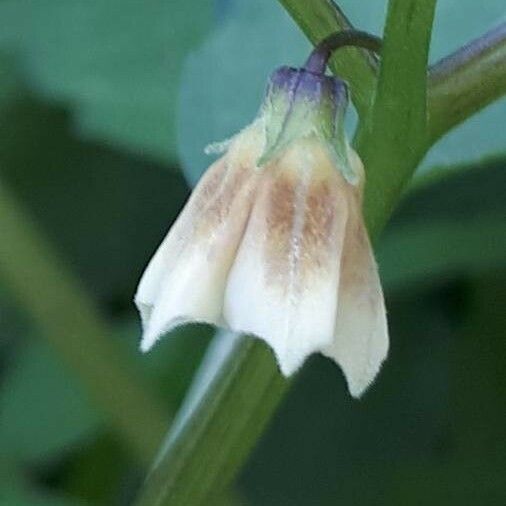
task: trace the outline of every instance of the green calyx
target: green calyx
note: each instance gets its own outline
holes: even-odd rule
[[[295,69],[287,67],[281,67],[272,74],[261,111],[265,124],[266,140],[264,150],[258,161],[258,166],[264,166],[275,158],[291,144],[299,139],[311,136],[317,136],[327,148],[338,169],[349,183],[357,184],[359,177],[354,171],[349,155],[349,147],[344,128],[344,118],[348,101],[347,85],[339,79],[303,69]]]

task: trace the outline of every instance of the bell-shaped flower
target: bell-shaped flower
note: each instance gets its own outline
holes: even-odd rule
[[[382,291],[371,247],[362,217],[363,168],[358,156],[347,143],[344,133],[343,117],[347,102],[346,85],[338,79],[304,70],[284,67],[273,74],[259,118],[232,140],[225,154],[209,168],[148,266],[141,280],[135,299],[141,314],[144,330],[141,348],[147,351],[161,335],[186,322],[207,322],[259,337],[272,347],[282,372],[288,376],[295,372],[311,353],[320,352],[336,361],[343,369],[352,396],[359,396],[374,379],[388,351],[388,332]]]
[[[147,351],[161,335],[182,324],[189,322],[202,322],[223,325],[223,302],[228,274],[233,262],[246,225],[261,174],[256,168],[256,162],[261,154],[263,146],[263,129],[260,119],[242,131],[231,141],[226,154],[210,167],[199,182],[186,205],[156,252],[141,279],[135,298],[135,302],[141,315],[143,326],[142,350]]]

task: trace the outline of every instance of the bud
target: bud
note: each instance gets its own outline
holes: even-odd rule
[[[206,322],[259,337],[272,347],[283,374],[287,376],[295,372],[310,354],[319,351],[341,365],[352,396],[359,396],[374,379],[388,351],[388,331],[381,285],[362,215],[363,168],[358,156],[349,145],[345,136],[343,119],[348,99],[346,84],[339,79],[305,69],[282,67],[271,76],[264,103],[256,120],[233,138],[222,157],[208,169],[148,266],[140,282],[135,301],[141,314],[144,331],[140,349],[147,351],[161,335],[186,322]]]

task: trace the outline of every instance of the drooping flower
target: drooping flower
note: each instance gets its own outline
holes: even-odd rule
[[[154,255],[142,277],[135,298],[135,302],[141,315],[143,326],[142,350],[147,351],[161,335],[182,324],[194,321],[225,325],[223,318],[223,300],[228,274],[233,262],[246,225],[261,174],[256,168],[256,161],[261,154],[264,136],[261,121],[256,121],[237,135],[231,142],[225,155],[210,166],[198,184],[180,215]]]
[[[206,322],[259,337],[272,347],[282,372],[288,376],[295,372],[311,353],[320,352],[336,361],[343,369],[352,396],[359,396],[374,379],[388,351],[388,332],[382,291],[376,265],[362,215],[363,167],[358,156],[349,145],[344,134],[343,117],[347,102],[347,88],[341,80],[311,70],[282,67],[273,74],[259,118],[233,138],[223,156],[208,169],[148,266],[140,282],[135,301],[141,314],[144,330],[141,347],[145,352],[166,332],[186,322]]]

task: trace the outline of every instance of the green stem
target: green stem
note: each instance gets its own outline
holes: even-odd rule
[[[150,474],[138,504],[143,506],[164,504],[181,506],[209,504],[210,498],[219,497],[230,483],[264,429],[287,389],[289,382],[281,376],[271,352],[264,343],[247,336],[240,336],[232,351],[207,389],[203,400],[192,414],[180,433],[175,435],[170,432],[159,456]]]
[[[432,67],[429,82],[429,126],[430,134],[429,143],[432,144],[448,131],[469,117],[506,93],[506,22],[467,44]]]
[[[365,218],[372,231],[380,230],[386,222],[407,182],[427,150],[427,67],[431,33],[436,0],[391,0],[389,4],[383,40],[383,46],[380,71],[373,109],[371,114],[360,126],[357,136],[357,148],[367,170],[367,183],[365,188],[364,205]]]
[[[80,380],[90,397],[105,415],[112,428],[142,463],[148,463],[155,453],[168,424],[168,417],[157,401],[133,373],[133,369],[122,348],[117,347],[111,338],[111,331],[100,318],[76,279],[71,276],[64,262],[60,259],[5,185],[0,180],[0,275],[6,283],[12,294],[39,326],[50,343]]]
[[[377,61],[368,51],[360,48],[345,48],[331,58],[329,66],[334,74],[349,82],[351,91],[351,98],[361,118],[366,117],[372,104],[373,93],[376,85]],[[279,0],[311,42],[315,45],[331,34],[344,29],[353,29],[352,25],[341,10],[330,0]]]

